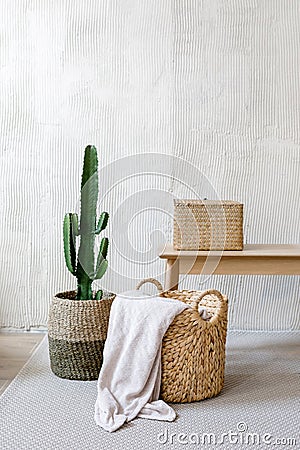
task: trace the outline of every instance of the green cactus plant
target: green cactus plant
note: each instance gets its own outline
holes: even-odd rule
[[[106,260],[109,242],[107,237],[103,237],[100,244],[99,253],[95,265],[95,254],[94,250],[95,240],[95,236],[100,234],[107,226],[109,216],[107,212],[102,212],[96,224],[96,211],[98,195],[98,162],[97,151],[94,146],[87,146],[85,149],[84,160],[81,184],[81,200],[80,223],[78,223],[78,215],[75,213],[69,213],[65,215],[63,225],[63,230],[64,252],[66,264],[68,269],[77,279],[77,292],[76,299],[81,300],[100,300],[103,294],[102,290],[98,290],[93,296],[92,284],[94,280],[101,279],[105,273],[108,265],[107,258]],[[77,255],[76,253],[76,239],[80,237],[80,243]]]

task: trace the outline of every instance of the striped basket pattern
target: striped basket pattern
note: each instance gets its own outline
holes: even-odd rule
[[[50,307],[48,321],[48,335],[50,362],[53,373],[59,377],[74,380],[95,380],[98,378],[102,362],[103,349],[107,334],[109,315],[112,302],[115,296],[113,294],[105,296],[100,300],[75,300],[76,291],[70,291],[57,294],[52,300]]]

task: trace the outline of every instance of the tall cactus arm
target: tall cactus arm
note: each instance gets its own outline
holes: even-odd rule
[[[107,269],[108,265],[108,261],[102,257],[101,253],[100,255],[101,255],[100,259],[98,255],[98,260],[99,264],[97,264],[96,271],[95,275],[94,280],[101,279],[105,273]]]
[[[77,299],[90,299],[92,294],[91,286],[94,275],[94,251],[96,220],[96,210],[98,194],[98,165],[97,152],[95,146],[87,146],[85,150],[83,168],[81,187],[81,203],[80,226],[80,244],[78,252],[77,265],[77,270],[76,274],[78,282]]]
[[[106,228],[108,222],[109,216],[110,215],[106,212],[102,212],[99,218],[96,230],[95,229],[95,234],[97,234],[97,235]]]
[[[100,246],[98,258],[99,260],[100,254],[102,255],[104,259],[106,259],[108,250],[109,241],[107,237],[103,237],[101,241]],[[97,263],[98,265],[98,260]]]
[[[84,186],[90,179],[96,172],[97,174],[98,162],[97,151],[95,147],[90,145],[85,148],[84,163],[81,184],[81,188],[82,190]]]
[[[73,213],[71,218],[72,222],[73,232],[74,236],[78,236],[79,234],[78,216],[76,213],[75,213]]]
[[[80,228],[80,234],[84,237],[89,234],[94,233],[96,225],[96,210],[98,195],[98,161],[96,148],[92,146],[88,146],[85,150],[83,169],[81,185],[81,205]],[[88,242],[84,243],[91,249],[94,244],[94,239],[87,236]]]
[[[108,238],[104,237],[105,238],[102,238],[96,264],[96,267],[94,279],[97,279],[102,278],[106,270],[105,265],[107,261],[101,269],[101,265],[106,259],[108,250],[108,246],[109,242]],[[100,276],[98,275],[102,273],[103,270],[103,274]]]
[[[73,222],[76,223],[76,218],[72,216],[78,216],[75,214],[69,213],[65,215],[63,225],[63,232],[64,250],[64,254],[67,267],[70,272],[74,275],[76,274],[76,257],[75,236]]]

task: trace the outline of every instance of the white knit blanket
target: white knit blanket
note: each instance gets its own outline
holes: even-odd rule
[[[95,406],[95,420],[98,425],[110,432],[117,430],[126,422],[130,421],[136,417],[169,421],[173,421],[176,416],[175,411],[163,401],[159,399],[161,376],[161,349],[163,336],[176,315],[181,312],[189,306],[180,301],[161,297],[151,297],[139,291],[131,291],[117,296],[112,303],[107,336],[103,356],[103,364],[100,372],[97,386],[98,394]]]

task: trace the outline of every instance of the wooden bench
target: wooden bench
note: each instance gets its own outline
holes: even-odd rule
[[[300,275],[300,245],[275,245],[251,244],[245,245],[243,251],[179,251],[175,250],[171,244],[167,244],[159,253],[159,257],[166,260],[165,290],[178,289],[179,274],[219,274],[226,275],[230,274],[243,275],[253,274],[266,275]]]

